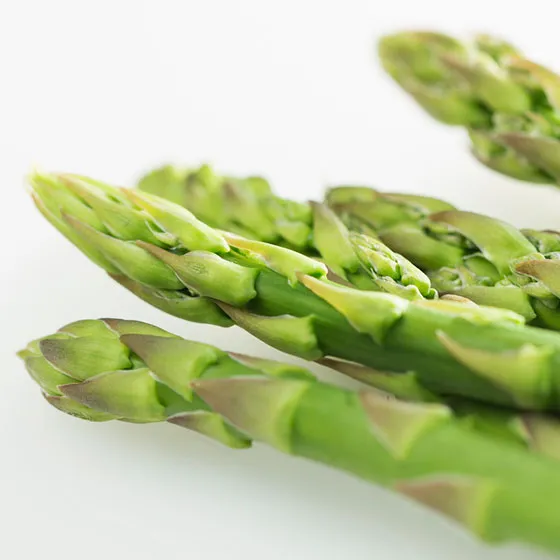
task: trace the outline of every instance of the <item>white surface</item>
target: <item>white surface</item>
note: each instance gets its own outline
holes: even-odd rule
[[[81,256],[42,220],[22,191],[22,178],[31,165],[80,172],[118,183],[132,181],[143,170],[167,160],[192,164],[207,160],[228,173],[265,173],[282,194],[302,199],[320,196],[324,184],[343,181],[438,195],[465,208],[483,210],[525,226],[559,227],[560,193],[507,180],[478,166],[466,153],[463,133],[435,125],[387,80],[374,62],[374,38],[390,30],[415,27],[438,28],[458,33],[495,31],[523,46],[535,59],[554,65],[559,42],[554,2],[453,1],[216,1],[20,0],[0,3],[0,168],[3,236],[0,283],[0,509],[1,521],[0,556],[16,560],[34,557],[90,560],[173,558],[316,559],[537,560],[545,556],[520,548],[490,550],[440,519],[381,490],[324,467],[283,456],[262,447],[236,453],[171,426],[95,425],[68,418],[47,406],[13,354],[28,341],[79,318],[110,316],[148,320],[185,336],[260,355],[279,356],[242,332],[187,324],[162,315],[120,289]]]

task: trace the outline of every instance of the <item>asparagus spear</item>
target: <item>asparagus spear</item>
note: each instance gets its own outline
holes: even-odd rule
[[[468,298],[477,303],[510,309],[524,316],[528,322],[556,330],[560,328],[558,302],[560,270],[555,261],[560,253],[560,235],[553,231],[517,230],[512,226],[494,218],[457,210],[447,202],[430,197],[380,192],[364,187],[337,187],[328,192],[326,202],[342,219],[351,233],[322,206],[315,203],[305,205],[275,196],[264,178],[233,179],[216,175],[207,165],[195,170],[165,166],[151,172],[139,181],[139,189],[179,202],[204,222],[209,214],[208,208],[218,207],[211,224],[222,229],[243,229],[251,238],[282,245],[286,242],[281,233],[285,223],[298,223],[309,231],[306,243],[292,248],[312,256],[318,251],[325,263],[340,276],[361,289],[379,289],[409,298],[434,297],[434,288],[444,297],[452,295]],[[266,228],[251,227],[259,215],[268,224]],[[289,210],[293,203],[300,211],[297,215]],[[258,191],[253,188],[253,181],[262,186]],[[428,280],[414,265],[427,272]]]
[[[415,371],[424,387],[438,394],[466,396],[486,402],[530,410],[560,410],[560,334],[524,326],[522,317],[508,310],[473,306],[446,300],[406,300],[391,294],[358,290],[328,281],[326,267],[321,263],[288,249],[219,232],[199,221],[185,209],[166,200],[133,190],[120,189],[75,176],[35,174],[30,179],[34,199],[45,217],[90,258],[124,286],[158,308],[183,318],[226,326],[236,324],[278,349],[311,360],[327,356],[337,357],[382,370],[398,372]]]
[[[352,230],[376,231],[382,241],[426,272],[434,287],[441,294],[457,294],[480,304],[507,308],[523,315],[528,322],[555,330],[560,329],[559,295],[560,263],[560,233],[550,230],[520,230],[509,224],[495,218],[455,209],[452,205],[435,198],[393,193],[383,193],[367,187],[340,186],[330,189],[326,196],[327,203]]]
[[[400,32],[384,37],[379,44],[379,55],[384,68],[397,83],[407,92],[434,118],[446,124],[463,126],[469,131],[473,155],[484,164],[496,171],[515,178],[536,183],[558,184],[560,180],[560,121],[558,111],[560,104],[560,77],[552,71],[526,58],[512,45],[491,36],[480,35],[467,43],[439,32]]]
[[[350,232],[342,222],[326,205],[314,202],[300,203],[274,195],[267,181],[260,177],[235,178],[217,175],[207,164],[195,169],[182,169],[168,165],[150,172],[139,181],[139,190],[160,196],[184,206],[200,220],[213,227],[239,234],[249,238],[272,243],[289,248],[321,260],[327,264],[333,277],[348,282],[361,289],[382,291],[395,294],[408,299],[435,298],[437,294],[426,275],[415,266],[400,255],[393,252],[376,237],[356,232]]]
[[[318,382],[305,369],[224,352],[209,345],[187,341],[148,324],[112,319],[72,323],[55,334],[33,342],[20,354],[32,376],[42,388],[48,401],[64,412],[90,420],[118,419],[135,422],[167,421],[209,436],[233,448],[247,448],[255,439],[288,453],[323,463],[393,489],[447,516],[488,542],[520,541],[560,553],[556,502],[560,499],[560,473],[556,462],[479,431],[455,417],[451,409],[441,404],[413,404],[400,401],[371,390],[351,391]]]

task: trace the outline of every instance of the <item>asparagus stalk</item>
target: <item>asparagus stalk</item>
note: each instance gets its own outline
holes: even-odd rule
[[[205,344],[186,341],[152,325],[136,321],[115,319],[81,320],[64,326],[55,333],[33,341],[17,354],[22,358],[29,373],[42,389],[43,396],[51,405],[68,414],[90,421],[104,421],[117,419],[133,422],[159,421],[181,412],[184,425],[186,413],[194,414],[201,422],[188,426],[231,447],[247,447],[249,442],[210,413],[199,399],[194,398],[189,385],[193,372],[183,375],[178,373],[184,368],[197,366],[195,378],[215,378],[219,371],[225,376],[262,375],[300,379],[308,381],[316,379],[309,371],[300,367],[234,353],[226,353]],[[325,366],[365,383],[387,396],[391,396],[407,402],[445,405],[452,410],[456,418],[470,429],[549,458],[560,460],[560,420],[552,416],[493,407],[460,398],[443,399],[422,387],[415,373],[397,374],[378,371],[349,362],[326,358],[320,361]],[[139,406],[140,397],[148,387],[154,388],[163,408]],[[157,337],[160,348],[154,356],[160,356],[155,361],[143,353]],[[141,351],[135,350],[134,337],[139,337]],[[146,380],[146,367],[156,379]],[[118,380],[121,376],[127,378],[119,390]],[[162,361],[164,351],[171,367]],[[163,337],[174,340],[161,341]],[[165,385],[173,391],[166,391]]]
[[[540,413],[522,413],[512,409],[496,407],[461,397],[444,397],[435,394],[422,386],[416,373],[412,371],[404,373],[383,372],[357,364],[330,358],[324,358],[318,361],[328,367],[402,401],[417,403],[440,403],[452,409],[455,417],[475,430],[509,442],[556,460],[560,460],[560,421],[557,417]]]
[[[560,180],[560,121],[558,111],[560,104],[560,77],[552,71],[526,58],[512,45],[491,36],[481,35],[467,42],[440,33],[428,32],[403,32],[383,37],[379,44],[379,55],[383,66],[390,76],[434,118],[446,124],[464,126],[468,131],[474,156],[489,168],[509,176],[525,181],[558,185]]]
[[[93,421],[116,419],[134,422],[166,421],[199,432],[234,448],[248,447],[252,440],[261,441],[281,451],[329,465],[393,489],[449,517],[483,539],[495,543],[515,540],[560,553],[560,534],[557,529],[557,502],[560,498],[560,473],[556,462],[479,431],[457,418],[451,409],[441,404],[413,404],[392,399],[373,390],[351,391],[318,382],[305,369],[224,352],[208,345],[187,341],[152,326],[134,321],[110,319],[72,323],[51,336],[35,341],[20,353],[30,374],[41,387],[48,401],[64,412]]]
[[[306,243],[292,248],[309,255],[319,254],[324,262],[340,276],[359,288],[385,291],[408,298],[435,297],[435,289],[444,297],[459,296],[479,303],[513,310],[538,326],[560,330],[558,301],[560,270],[554,262],[560,253],[560,234],[552,231],[519,230],[497,219],[458,210],[446,202],[435,198],[375,191],[364,187],[338,187],[327,192],[326,203],[340,216],[347,228],[321,205],[310,203],[306,205],[275,196],[264,179],[235,179],[217,176],[207,165],[195,170],[165,166],[151,172],[139,181],[139,189],[176,201],[205,221],[211,207],[227,208],[229,213],[219,210],[212,219],[211,225],[224,229],[243,229],[251,238],[282,245],[287,243],[281,232],[286,223],[298,223],[309,230]],[[267,228],[249,227],[257,221],[255,215],[267,220]],[[300,210],[298,215],[288,210],[293,203]],[[254,180],[263,187],[256,192],[252,185]],[[429,277],[424,276],[416,266],[425,271]]]
[[[34,199],[45,217],[82,251],[120,283],[150,303],[178,317],[226,326],[234,323],[278,349],[313,361],[329,355],[378,369],[398,372],[415,371],[423,386],[437,394],[466,396],[486,402],[530,410],[560,410],[560,334],[524,326],[522,317],[508,310],[473,306],[446,300],[407,300],[391,294],[358,290],[328,281],[324,264],[288,249],[219,232],[198,221],[187,210],[164,199],[131,190],[116,188],[76,176],[33,174],[30,179]]]
[[[236,178],[217,175],[207,164],[195,169],[182,169],[168,165],[150,172],[139,181],[140,190],[163,197],[184,206],[200,220],[213,227],[239,234],[245,237],[286,247],[323,261],[330,269],[332,278],[345,281],[361,289],[381,291],[395,294],[408,299],[435,298],[437,294],[426,275],[415,266],[400,255],[393,252],[376,237],[356,232],[350,232],[338,217],[326,205],[314,202],[301,203],[278,197],[273,194],[267,181],[260,177]]]

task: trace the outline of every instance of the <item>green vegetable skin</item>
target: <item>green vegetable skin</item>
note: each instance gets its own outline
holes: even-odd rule
[[[473,154],[484,164],[498,172],[522,180],[537,183],[559,184],[560,178],[560,77],[550,70],[527,59],[512,45],[488,35],[478,36],[468,43],[440,33],[415,31],[398,33],[381,38],[378,51],[383,66],[390,76],[434,118],[446,124],[464,126],[469,132]]]
[[[317,382],[306,369],[224,352],[205,344],[190,342],[143,323],[113,319],[74,322],[53,335],[31,343],[21,354],[32,377],[39,383],[48,401],[64,412],[90,420],[118,419],[135,422],[167,421],[202,433],[234,448],[248,447],[253,439],[267,443],[281,451],[327,464],[396,490],[452,518],[483,539],[491,542],[520,541],[560,553],[557,504],[560,499],[560,471],[556,462],[479,432],[455,417],[450,409],[440,404],[415,404],[402,402],[372,390],[354,392]]]
[[[182,318],[227,326],[235,323],[276,348],[310,360],[330,356],[357,362],[377,369],[398,372],[414,371],[423,387],[437,394],[466,396],[483,401],[528,410],[560,410],[560,334],[524,326],[521,317],[506,310],[471,306],[450,301],[434,300],[409,301],[390,294],[358,290],[327,281],[325,265],[298,253],[276,246],[220,233],[197,220],[187,210],[166,200],[135,191],[119,189],[90,180],[67,175],[36,174],[30,177],[34,200],[45,217],[90,258],[131,291],[158,308]]]
[[[275,196],[263,178],[236,179],[218,176],[206,165],[198,169],[182,169],[168,165],[154,170],[140,180],[138,187],[142,190],[178,202],[205,222],[210,212],[205,209],[217,207],[210,225],[227,230],[242,229],[250,238],[282,245],[288,243],[282,232],[289,222],[292,231],[297,223],[308,231],[305,241],[291,248],[310,255],[319,254],[324,262],[342,278],[362,289],[387,291],[408,299],[433,298],[436,290],[444,297],[465,297],[480,304],[510,309],[536,325],[556,330],[560,328],[559,300],[560,288],[560,234],[550,231],[519,230],[497,219],[458,210],[445,201],[423,196],[379,192],[366,187],[336,187],[327,192],[326,202],[345,224],[340,223],[324,206],[316,203],[301,204]],[[255,215],[268,225],[257,228]],[[253,185],[255,181],[260,187],[257,192]],[[292,204],[300,210],[295,214]]]

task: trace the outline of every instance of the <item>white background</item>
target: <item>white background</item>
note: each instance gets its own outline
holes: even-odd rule
[[[461,34],[488,30],[514,41],[540,62],[559,67],[558,11],[551,0],[529,2],[424,0],[362,1],[238,1],[6,0],[0,4],[0,190],[2,241],[0,261],[0,556],[16,560],[35,557],[63,560],[180,558],[265,560],[292,559],[536,560],[545,556],[520,547],[491,550],[439,518],[385,492],[327,468],[287,457],[259,446],[249,452],[235,452],[168,425],[87,424],[48,408],[13,353],[28,341],[79,318],[110,316],[147,320],[191,338],[215,342],[225,348],[271,356],[281,356],[236,329],[220,329],[188,324],[169,318],[137,300],[110,281],[46,224],[30,204],[22,185],[30,166],[79,172],[121,184],[132,183],[144,169],[169,161],[193,165],[207,160],[228,173],[265,173],[280,193],[301,199],[319,197],[324,185],[341,181],[369,184],[388,189],[437,195],[468,209],[481,210],[521,225],[560,228],[560,193],[551,188],[522,185],[487,171],[469,157],[462,131],[438,126],[413,105],[383,74],[376,64],[373,46],[380,34],[403,28],[435,28]]]

